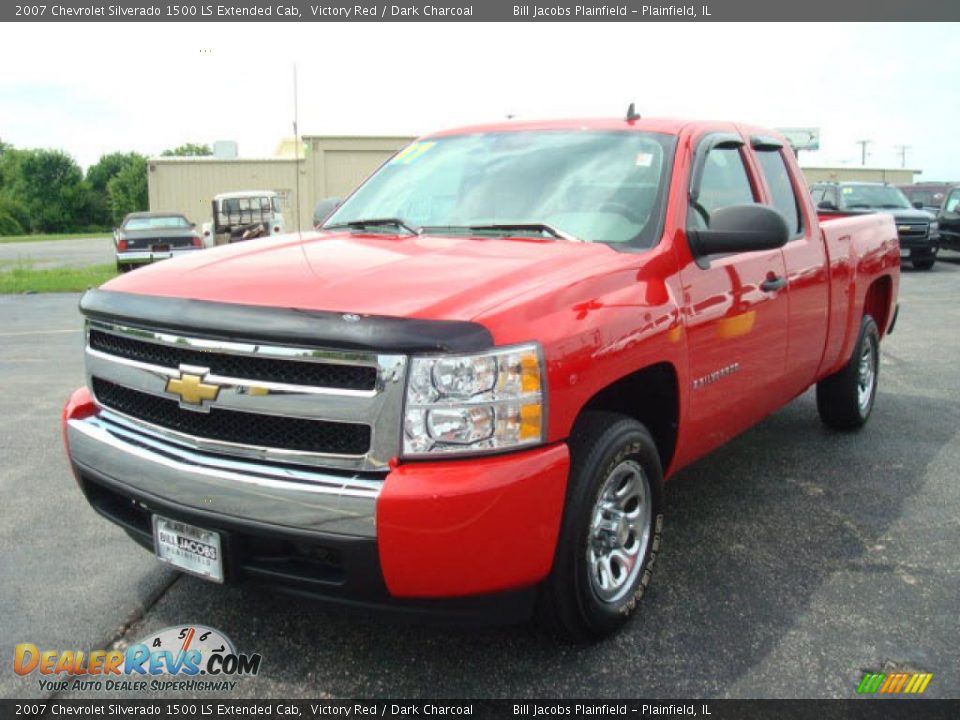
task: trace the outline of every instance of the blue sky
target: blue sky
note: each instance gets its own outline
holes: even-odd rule
[[[868,165],[900,166],[896,145],[909,145],[906,165],[924,170],[921,179],[960,179],[960,146],[954,129],[960,113],[958,24],[668,24],[664,23],[444,24],[47,23],[18,25],[0,47],[0,139],[18,146],[62,147],[86,167],[107,151],[134,150],[149,154],[189,141],[237,140],[243,156],[270,156],[281,137],[292,135],[292,65],[297,63],[300,83],[299,127],[306,134],[419,134],[446,127],[501,119],[510,113],[522,118],[621,115],[632,99],[643,114],[743,121],[768,126],[815,126],[820,128],[822,152],[802,155],[803,164],[860,164],[859,139],[872,139]]]

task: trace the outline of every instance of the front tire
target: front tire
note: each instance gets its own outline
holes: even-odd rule
[[[872,316],[866,315],[862,318],[860,332],[852,356],[842,370],[818,382],[816,392],[818,412],[822,421],[829,427],[840,430],[854,430],[863,426],[871,414],[876,396],[879,364],[879,331]]]
[[[614,633],[633,615],[649,582],[660,543],[662,524],[662,468],[654,441],[645,427],[629,417],[614,413],[597,412],[586,414],[578,421],[570,438],[571,466],[565,506],[552,572],[541,588],[539,616],[546,626],[562,639],[577,642],[600,639]]]

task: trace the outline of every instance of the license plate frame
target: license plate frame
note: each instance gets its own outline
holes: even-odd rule
[[[158,254],[169,254],[171,251],[171,245],[167,243],[163,244],[156,244],[152,246],[151,251]]]
[[[161,561],[183,571],[217,583],[225,583],[222,536],[218,532],[154,514],[152,518],[152,523],[155,555]]]

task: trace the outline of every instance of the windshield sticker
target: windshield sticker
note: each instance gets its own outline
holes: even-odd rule
[[[407,165],[411,164],[418,160],[436,145],[436,142],[425,142],[421,143],[414,143],[403,150],[390,161],[389,165],[399,165],[397,164]]]
[[[853,192],[853,188],[849,187],[845,187],[841,188],[841,193],[845,195],[854,193]]]
[[[635,163],[637,167],[651,167],[653,163],[654,158],[652,153],[643,152],[639,152],[636,157]]]

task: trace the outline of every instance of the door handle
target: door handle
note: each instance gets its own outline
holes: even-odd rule
[[[787,281],[785,278],[778,276],[769,276],[766,280],[761,283],[760,288],[765,292],[774,292],[782,289],[787,286]]]

